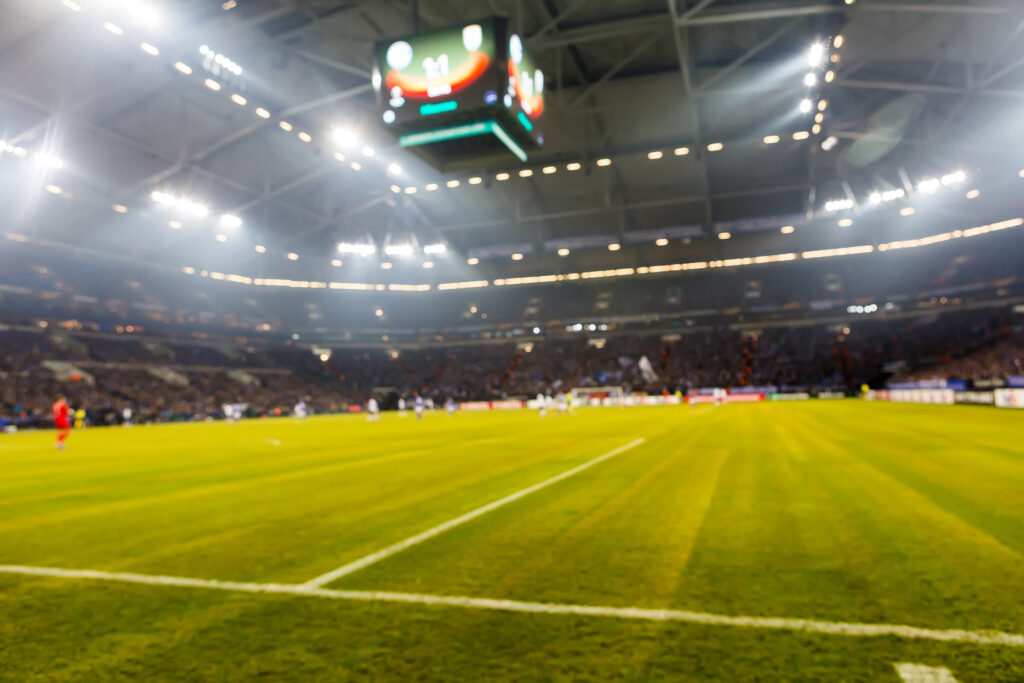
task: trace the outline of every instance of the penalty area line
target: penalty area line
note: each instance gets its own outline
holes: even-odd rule
[[[222,581],[182,577],[13,565],[0,565],[0,573],[69,579],[89,580],[250,593],[279,594],[302,597],[350,601],[397,603],[522,613],[611,618],[642,621],[675,622],[700,625],[796,632],[855,637],[877,637],[892,636],[904,639],[1006,646],[1024,649],[1024,635],[998,631],[981,631],[950,629],[936,629],[903,625],[839,622],[777,617],[736,616],[668,609],[579,605],[380,591],[336,590],[303,585]]]
[[[485,505],[418,534],[368,555],[307,581],[302,585],[309,588],[320,588],[338,579],[351,574],[481,516],[533,493],[546,487],[564,480],[635,447],[645,442],[645,438],[638,438],[626,444],[555,476]]]

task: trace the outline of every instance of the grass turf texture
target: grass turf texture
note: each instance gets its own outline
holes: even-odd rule
[[[52,434],[24,434],[0,439],[0,564],[52,566],[243,581],[300,583],[643,437],[645,444],[335,582],[328,587],[666,609],[1024,633],[1024,428],[1017,412],[971,407],[902,406],[843,401],[695,408],[592,409],[567,418],[523,413],[432,415],[422,422],[387,414],[379,425],[350,417],[77,431],[65,453],[52,449]],[[891,664],[904,661],[949,667],[960,681],[1024,681],[1024,648],[901,640],[890,637],[864,638],[545,614],[518,614],[437,606],[351,602],[0,574],[0,677],[12,680],[203,679],[462,678],[615,678],[739,680],[898,680]]]

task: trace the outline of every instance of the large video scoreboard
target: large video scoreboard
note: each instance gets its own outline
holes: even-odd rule
[[[522,38],[509,30],[507,19],[492,17],[433,32],[383,41],[376,45],[376,61],[373,77],[381,108],[382,121],[399,135],[405,147],[475,136],[493,136],[525,162],[527,151],[543,145],[544,74],[534,63],[524,46]]]

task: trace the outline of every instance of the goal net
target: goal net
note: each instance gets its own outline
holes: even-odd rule
[[[622,387],[579,387],[572,389],[571,393],[572,403],[573,407],[592,406],[596,407],[607,406],[619,406],[624,405],[625,392]]]

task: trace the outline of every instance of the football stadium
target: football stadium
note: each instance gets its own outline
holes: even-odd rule
[[[0,0],[0,681],[578,680],[1024,682],[1024,2],[997,0]]]

